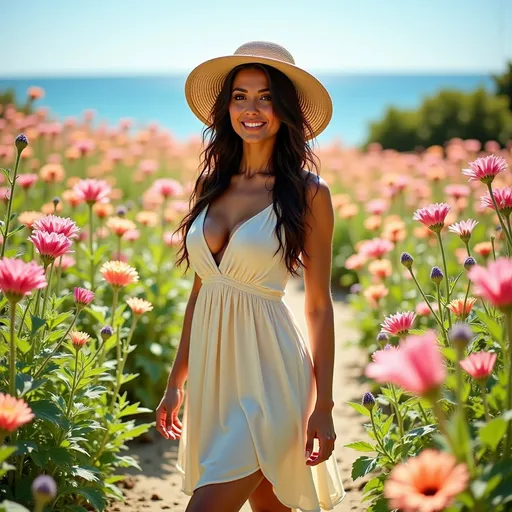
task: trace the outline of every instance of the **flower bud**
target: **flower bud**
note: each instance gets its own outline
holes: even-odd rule
[[[405,252],[403,252],[400,260],[402,265],[408,269],[411,269],[413,264],[414,259],[413,258],[409,253]]]
[[[108,325],[106,325],[101,329],[100,334],[103,340],[103,341],[107,341],[114,333],[114,331],[112,327]]]
[[[389,338],[388,334],[382,331],[377,335],[377,341],[380,343],[386,343],[389,339]]]
[[[127,207],[123,205],[119,205],[116,210],[116,215],[120,217],[124,217],[127,213],[128,211]]]
[[[370,392],[366,392],[363,396],[362,400],[362,404],[367,410],[372,411],[375,405],[375,399],[372,393]]]
[[[57,196],[55,196],[52,200],[52,202],[55,208],[57,207],[60,202],[60,198]]]
[[[467,258],[466,259],[464,262],[464,268],[468,271],[475,265],[477,264],[476,260],[472,257],[471,256]]]
[[[22,133],[17,136],[15,140],[15,145],[18,151],[18,153],[20,153],[27,147],[29,143],[28,139],[25,134]]]
[[[436,266],[434,266],[431,271],[430,278],[432,281],[438,285],[443,281],[444,275],[440,268]]]
[[[51,476],[47,475],[40,475],[34,479],[31,489],[32,489],[32,493],[36,502],[44,505],[50,502],[55,497],[57,492],[57,488],[56,484],[54,480]]]
[[[449,338],[452,344],[457,351],[457,352],[462,353],[465,349],[473,337],[473,333],[469,325],[465,323],[457,323],[449,330]]]

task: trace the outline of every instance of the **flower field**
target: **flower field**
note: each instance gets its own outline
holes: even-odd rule
[[[181,143],[155,124],[136,129],[128,118],[111,127],[96,122],[94,111],[86,111],[81,119],[53,120],[47,109],[34,107],[45,92],[35,87],[28,91],[28,111],[5,105],[0,118],[0,194],[4,211],[0,254],[1,326],[4,343],[0,344],[0,495],[0,511],[15,502],[28,509],[69,511],[104,510],[108,499],[121,499],[119,469],[138,465],[126,452],[127,442],[147,432],[154,424],[143,420],[155,408],[163,390],[179,337],[182,316],[190,282],[174,264],[177,222],[186,210],[201,147],[199,139]],[[455,140],[408,155],[371,146],[364,152],[334,144],[321,146],[322,177],[330,184],[336,215],[333,268],[334,283],[350,289],[349,299],[360,336],[357,342],[368,351],[367,383],[361,386],[362,402],[350,404],[367,419],[367,437],[350,446],[363,454],[353,465],[352,478],[366,477],[367,508],[372,511],[508,510],[512,501],[512,248],[512,154],[495,143]]]

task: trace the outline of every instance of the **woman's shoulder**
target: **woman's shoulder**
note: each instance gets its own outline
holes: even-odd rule
[[[315,173],[307,170],[302,170],[302,175],[305,182],[306,190],[308,201],[311,207],[313,201],[317,198],[321,201],[330,201],[330,190],[328,185],[325,180]]]

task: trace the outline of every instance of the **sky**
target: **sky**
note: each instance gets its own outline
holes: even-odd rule
[[[239,45],[252,40],[270,40],[285,46],[293,55],[297,64],[312,71],[369,72],[470,72],[485,73],[503,71],[507,59],[512,59],[512,0],[179,0],[22,0],[0,0],[0,17],[3,21],[0,49],[0,77],[96,75],[128,74],[185,73],[201,62],[215,56],[232,54]]]

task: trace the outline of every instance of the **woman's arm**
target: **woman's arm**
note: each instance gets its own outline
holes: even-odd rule
[[[306,230],[305,251],[307,255],[303,255],[305,292],[305,312],[312,355],[317,394],[315,407],[309,419],[307,433],[306,452],[307,464],[313,466],[327,460],[333,451],[336,437],[332,416],[333,400],[333,378],[335,349],[334,332],[334,318],[330,284],[331,278],[332,248],[334,221],[334,213],[329,189],[326,183],[318,177],[318,190],[316,185],[309,187],[311,211],[306,213]],[[319,440],[319,453],[312,455],[314,437]]]
[[[168,380],[167,388],[176,388],[183,389],[183,387],[188,375],[188,362],[190,343],[191,325],[198,294],[202,284],[201,280],[197,274],[195,274],[194,280],[191,292],[186,306],[182,330],[179,346]]]

